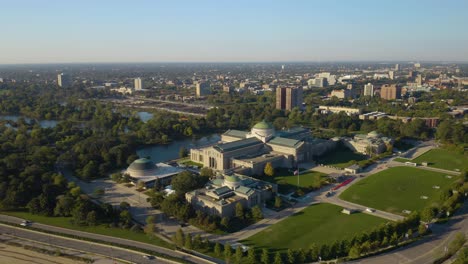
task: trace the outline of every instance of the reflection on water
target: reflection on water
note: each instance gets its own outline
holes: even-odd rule
[[[215,143],[220,140],[220,135],[216,134],[211,135],[207,136],[197,139],[189,139],[174,141],[169,144],[163,145],[157,145],[141,148],[137,150],[138,157],[149,157],[154,162],[162,162],[179,158],[179,151],[181,147],[185,147],[186,149],[190,149],[195,147],[199,147]]]
[[[148,121],[153,118],[153,114],[148,112],[137,112],[137,116],[139,117],[141,121],[146,123]]]
[[[0,115],[0,120],[6,120],[16,122],[21,118],[23,118],[27,123],[31,123],[31,122],[33,119],[25,117],[23,117],[19,115]],[[57,120],[34,120],[43,128],[53,128],[57,126],[58,122]]]

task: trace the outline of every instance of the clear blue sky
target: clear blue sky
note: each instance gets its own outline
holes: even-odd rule
[[[311,61],[398,60],[425,61],[429,60],[468,61],[468,0],[462,0],[319,0],[248,1],[214,0],[161,1],[141,0],[55,0],[0,0],[0,63],[101,62],[233,61]]]

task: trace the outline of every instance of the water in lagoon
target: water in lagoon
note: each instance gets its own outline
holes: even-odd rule
[[[57,126],[58,122],[57,120],[36,120],[42,128],[53,128]],[[0,120],[7,120],[15,122],[16,122],[23,116],[17,115],[0,115]],[[28,123],[32,120],[31,118],[23,117],[26,122]]]
[[[218,142],[220,139],[220,134],[213,134],[197,139],[187,139],[174,141],[169,144],[163,145],[157,145],[141,148],[137,150],[138,156],[142,158],[145,157],[150,157],[153,162],[157,163],[175,159],[179,158],[179,151],[182,146],[188,149],[196,147],[200,147]]]
[[[153,118],[153,114],[148,112],[137,112],[137,116],[141,119],[140,120],[146,123],[148,121]]]

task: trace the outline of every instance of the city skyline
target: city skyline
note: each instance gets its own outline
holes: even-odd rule
[[[192,2],[188,1],[164,2],[140,1],[136,3],[121,1],[82,1],[75,3],[52,1],[37,3],[33,1],[2,2],[3,13],[0,17],[0,23],[6,25],[0,49],[6,51],[0,54],[0,64],[59,63],[115,63],[188,62],[297,62],[372,61],[468,61],[468,36],[463,33],[463,25],[468,24],[468,17],[464,16],[468,8],[468,2],[452,0],[442,3],[437,1],[415,2],[396,1],[381,3],[370,1],[332,1],[325,3],[314,1],[298,1],[291,3],[268,1],[221,3],[213,1]]]

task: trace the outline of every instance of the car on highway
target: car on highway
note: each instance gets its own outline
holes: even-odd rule
[[[150,260],[154,259],[155,257],[151,255],[143,255],[143,258]]]
[[[366,211],[372,213],[373,213],[377,210],[370,208],[366,208]]]
[[[32,222],[28,220],[24,220],[19,224],[22,226],[27,227],[25,226],[29,226],[33,223]]]

